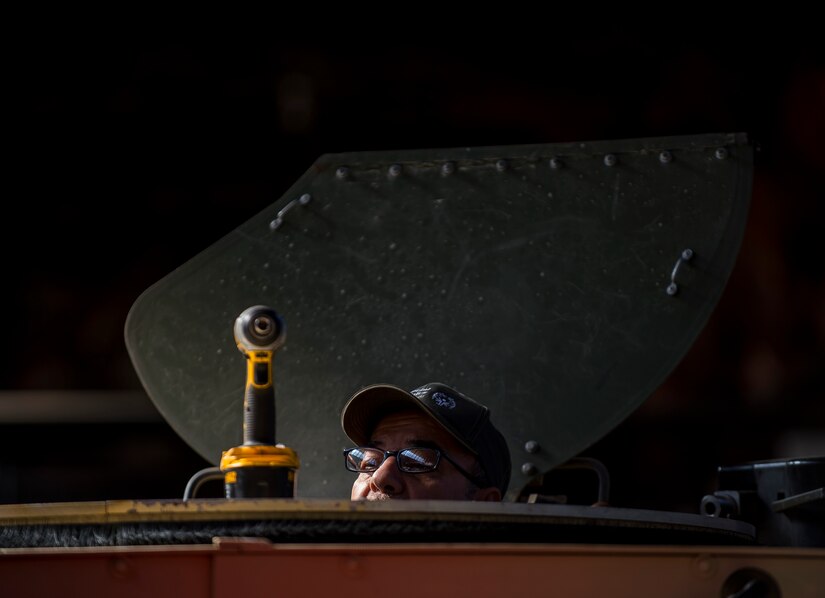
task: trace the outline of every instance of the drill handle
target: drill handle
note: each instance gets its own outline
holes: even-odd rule
[[[248,354],[248,370],[244,402],[244,422],[243,427],[244,445],[275,445],[275,396],[272,372],[272,359],[274,352],[270,351],[259,351]]]

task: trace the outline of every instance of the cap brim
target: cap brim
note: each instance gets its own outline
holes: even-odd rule
[[[346,435],[357,445],[361,446],[369,444],[371,434],[375,426],[382,417],[401,408],[409,408],[419,410],[429,415],[425,407],[412,395],[407,391],[396,386],[385,384],[374,384],[366,387],[356,392],[349,400],[342,411],[341,420],[342,427]]]

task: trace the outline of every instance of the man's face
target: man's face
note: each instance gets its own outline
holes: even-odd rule
[[[395,456],[387,458],[375,472],[359,474],[353,485],[351,496],[352,500],[421,499],[446,500],[500,500],[500,492],[495,488],[479,489],[453,467],[446,459],[442,458],[436,470],[431,472],[412,474],[400,472]],[[466,470],[473,471],[476,459],[450,435],[429,418],[420,413],[411,411],[389,415],[380,420],[371,436],[370,445],[383,450],[399,450],[411,447],[434,447],[447,454]]]

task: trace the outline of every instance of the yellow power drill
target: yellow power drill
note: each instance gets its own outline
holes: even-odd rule
[[[300,464],[295,451],[275,442],[275,396],[272,364],[275,352],[285,343],[286,329],[284,322],[272,308],[260,304],[244,310],[237,318],[234,325],[234,335],[237,346],[247,359],[247,374],[244,401],[243,444],[223,452],[219,468],[224,476],[226,498],[294,497],[296,476]]]

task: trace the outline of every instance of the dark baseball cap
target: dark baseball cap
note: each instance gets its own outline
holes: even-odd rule
[[[491,486],[498,487],[503,497],[508,487],[511,473],[510,453],[505,439],[490,420],[490,410],[451,387],[441,383],[429,383],[410,391],[389,384],[376,384],[360,389],[349,400],[343,409],[341,417],[342,427],[347,436],[359,446],[367,445],[374,428],[382,418],[392,413],[411,408],[420,410],[451,435],[477,458]]]

